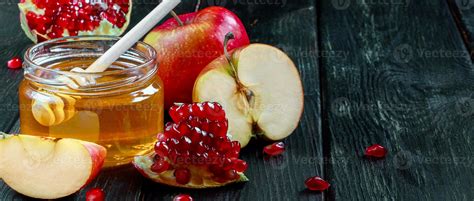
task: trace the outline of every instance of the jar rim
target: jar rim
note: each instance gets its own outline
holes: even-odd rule
[[[24,62],[29,65],[22,65],[24,66],[33,67],[40,70],[45,71],[63,74],[73,76],[88,76],[93,75],[102,76],[118,74],[123,73],[129,71],[137,70],[152,65],[156,60],[157,52],[152,46],[147,43],[138,40],[135,44],[139,44],[145,47],[147,51],[150,51],[150,58],[147,58],[145,62],[136,66],[123,69],[115,69],[111,71],[95,72],[85,72],[67,71],[63,71],[59,69],[54,69],[43,66],[39,64],[32,60],[33,55],[32,51],[46,45],[51,44],[66,42],[77,41],[88,41],[119,40],[122,38],[117,36],[95,35],[91,35],[87,36],[71,36],[63,37],[45,41],[38,43],[31,47],[26,50],[24,54]],[[159,67],[155,65],[156,71]]]

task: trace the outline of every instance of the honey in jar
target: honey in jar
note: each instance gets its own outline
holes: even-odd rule
[[[97,143],[107,148],[108,153],[105,162],[105,167],[111,167],[129,163],[135,155],[142,155],[151,151],[157,134],[163,131],[163,91],[161,79],[156,74],[157,70],[155,50],[150,46],[140,42],[125,53],[104,72],[94,73],[75,72],[70,70],[78,67],[85,69],[119,39],[110,37],[72,37],[49,41],[35,45],[25,53],[25,78],[20,85],[19,90],[21,132],[29,135],[46,136],[61,138],[73,138]]]

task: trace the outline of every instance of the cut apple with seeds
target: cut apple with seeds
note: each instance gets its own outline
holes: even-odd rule
[[[26,135],[18,135],[0,134],[0,177],[10,187],[20,193],[30,197],[44,199],[54,199],[64,197],[72,194],[76,192],[95,178],[102,167],[106,154],[106,149],[99,145],[93,143],[72,139],[62,139],[32,136]]]
[[[229,132],[232,136],[232,139],[240,142],[242,146],[247,145],[252,136],[260,135],[267,139],[274,141],[280,140],[290,135],[297,126],[303,110],[303,90],[301,80],[297,69],[289,57],[279,49],[268,45],[260,44],[252,44],[242,48],[235,49],[231,55],[227,53],[209,64],[201,73],[196,81],[193,92],[193,102],[214,101],[220,103],[226,112],[229,122]],[[233,38],[232,34],[227,34],[226,40]]]

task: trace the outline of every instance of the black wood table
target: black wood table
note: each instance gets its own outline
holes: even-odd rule
[[[305,109],[300,125],[292,136],[286,139],[287,151],[280,157],[265,159],[260,151],[266,142],[253,142],[243,152],[241,156],[251,164],[247,172],[250,182],[215,189],[187,190],[168,187],[154,183],[142,177],[131,167],[102,172],[98,178],[83,190],[64,200],[84,200],[86,191],[93,186],[105,189],[107,200],[171,200],[177,193],[189,193],[197,200],[405,200],[438,200],[473,201],[474,196],[474,73],[472,61],[474,40],[474,0],[432,0],[428,1],[400,0],[367,1],[357,0],[326,0],[322,1],[288,0],[206,0],[204,4],[225,6],[238,14],[246,26],[252,41],[274,45],[286,51],[298,66],[304,83],[305,97]],[[5,64],[10,57],[22,55],[26,48],[33,45],[20,30],[17,5],[11,1],[2,1],[0,5],[0,63]],[[17,87],[24,74],[19,70],[8,70],[5,65],[0,71],[0,130],[7,132],[19,132]],[[319,175],[331,183],[331,189],[321,193],[305,190],[304,179],[314,175]],[[389,154],[384,160],[370,160],[363,157],[363,149],[376,142],[388,148]],[[132,26],[156,5],[156,1],[134,0]],[[16,193],[2,182],[0,186],[0,200],[31,200]],[[193,10],[193,2],[185,2],[176,12],[183,13]]]

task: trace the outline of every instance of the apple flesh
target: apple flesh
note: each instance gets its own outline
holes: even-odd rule
[[[213,101],[218,102],[222,105],[226,112],[229,123],[229,132],[234,140],[238,140],[243,147],[247,145],[252,136],[260,135],[269,140],[280,140],[290,135],[297,126],[303,110],[303,89],[298,71],[291,59],[279,49],[268,45],[260,44],[252,44],[245,47],[235,49],[228,58],[224,55],[215,60],[206,67],[197,78],[193,92],[193,98],[194,102]]]
[[[0,134],[0,176],[6,184],[16,191],[30,197],[44,199],[54,199],[64,197],[74,193],[79,190],[97,176],[103,164],[106,154],[106,149],[99,145],[92,143],[71,139],[61,139],[41,137],[25,135],[16,135]]]
[[[244,26],[239,18],[232,12],[222,7],[213,6],[201,10],[197,12],[190,13],[179,16],[184,25],[181,26],[175,19],[171,18],[155,28],[145,37],[144,41],[154,47],[157,52],[157,60],[159,64],[158,74],[163,81],[165,96],[165,108],[171,107],[175,102],[184,103],[190,103],[192,100],[192,92],[195,80],[201,71],[205,66],[216,58],[223,54],[223,48],[224,36],[229,32],[233,32],[238,39],[231,41],[228,45],[228,50],[244,46],[249,44],[249,39]]]

